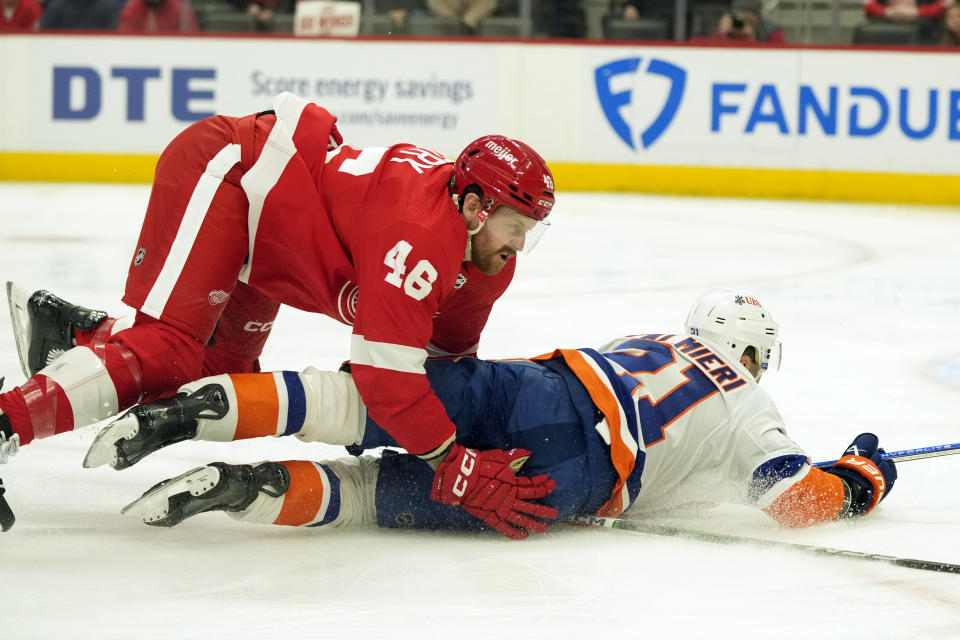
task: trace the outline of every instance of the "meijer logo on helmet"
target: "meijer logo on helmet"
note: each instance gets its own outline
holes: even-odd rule
[[[514,157],[512,150],[505,146],[497,144],[492,141],[488,141],[484,147],[492,152],[496,158],[505,162],[510,165],[511,168],[516,169],[516,163],[518,159],[515,155]]]

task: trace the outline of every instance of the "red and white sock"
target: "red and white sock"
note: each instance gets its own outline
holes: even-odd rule
[[[105,344],[111,336],[120,331],[130,328],[134,322],[134,317],[130,316],[124,316],[119,318],[109,317],[102,322],[95,328],[89,331],[76,331],[74,337],[74,344],[78,346],[101,345]]]
[[[14,433],[19,434],[22,446],[36,438],[44,438],[91,424],[116,414],[120,407],[127,407],[140,400],[143,389],[143,375],[139,359],[131,350],[121,345],[112,343],[92,346],[75,347],[33,376],[20,386],[0,395],[0,409],[10,420]]]

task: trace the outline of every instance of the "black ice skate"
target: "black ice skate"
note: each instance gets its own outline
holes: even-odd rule
[[[119,471],[135,464],[148,455],[166,446],[192,438],[197,434],[198,418],[221,419],[228,413],[229,405],[225,389],[219,384],[208,384],[188,395],[182,393],[150,404],[135,406],[115,421],[104,427],[95,438],[83,462],[83,467],[92,468],[107,464]]]
[[[90,331],[100,325],[108,316],[106,312],[73,305],[45,290],[39,290],[29,295],[12,282],[6,282],[6,288],[10,312],[19,358],[24,375],[28,377],[50,364],[66,351],[75,346],[74,336],[77,330]]]
[[[132,514],[141,518],[144,523],[154,526],[171,527],[194,515],[210,511],[238,512],[248,507],[261,492],[273,497],[283,496],[290,484],[289,473],[283,465],[271,462],[262,463],[256,466],[246,465],[229,465],[218,461],[205,466],[196,468],[177,477],[159,483],[139,498],[122,509],[123,514]]]
[[[15,523],[15,515],[4,497],[5,489],[2,479],[0,479],[0,531],[5,532],[9,530]]]

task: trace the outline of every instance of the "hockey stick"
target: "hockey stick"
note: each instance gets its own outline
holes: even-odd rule
[[[926,447],[881,453],[881,459],[892,459],[896,462],[903,462],[925,458],[943,456],[947,455],[960,454],[960,443],[952,443],[954,444],[935,445]],[[819,468],[835,464],[836,460],[813,463],[813,466]]]
[[[619,518],[592,516],[576,516],[569,522],[586,525],[618,529],[634,532],[718,544],[751,544],[762,547],[810,553],[816,555],[881,562],[902,567],[938,572],[960,574],[960,565],[947,563],[906,558],[809,545],[705,532],[657,524],[635,522]]]

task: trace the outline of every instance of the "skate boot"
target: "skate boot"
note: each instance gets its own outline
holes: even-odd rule
[[[222,419],[229,411],[229,403],[223,386],[219,384],[208,384],[188,395],[182,393],[150,404],[135,406],[100,431],[91,445],[83,462],[83,467],[92,468],[107,464],[118,470],[126,469],[150,454],[162,448],[195,437],[198,427],[197,418]]]
[[[9,308],[19,357],[24,376],[29,377],[52,362],[63,353],[75,346],[75,334],[76,330],[89,331],[100,325],[109,315],[105,312],[73,305],[45,290],[36,291],[29,295],[10,281],[6,285]]]
[[[5,490],[2,479],[0,479],[0,532],[6,532],[15,524],[15,516],[12,511],[4,496]]]
[[[238,512],[246,509],[261,492],[273,497],[280,497],[289,489],[290,477],[285,466],[272,462],[267,462],[256,465],[229,465],[218,461],[205,466],[196,468],[177,477],[162,482],[150,489],[142,496],[122,509],[121,513],[137,515],[144,523],[154,526],[171,527],[194,515],[210,511]]]

